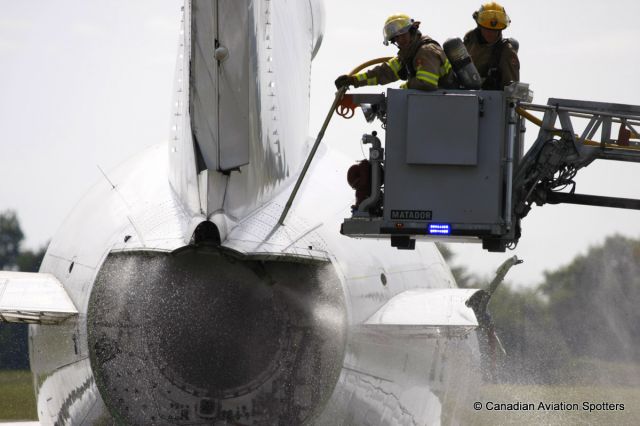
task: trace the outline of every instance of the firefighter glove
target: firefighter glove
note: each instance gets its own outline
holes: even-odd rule
[[[344,87],[349,88],[347,87],[351,86],[355,85],[355,77],[350,76],[346,75],[340,75],[335,81],[336,88],[339,90],[343,88]]]

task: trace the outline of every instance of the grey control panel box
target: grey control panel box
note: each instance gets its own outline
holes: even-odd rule
[[[506,110],[504,91],[447,91],[425,92],[389,89],[387,93],[387,123],[385,149],[385,167],[383,227],[397,229],[401,226],[419,231],[422,226],[426,230],[429,223],[448,223],[457,230],[456,235],[464,235],[466,229],[471,233],[499,234],[504,232],[504,171]]]

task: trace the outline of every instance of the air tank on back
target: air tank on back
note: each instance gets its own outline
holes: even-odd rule
[[[479,90],[482,84],[482,80],[464,44],[460,38],[447,39],[443,46],[444,51],[452,65],[452,66],[460,84],[466,89]]]

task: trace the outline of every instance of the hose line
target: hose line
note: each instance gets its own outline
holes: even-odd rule
[[[284,221],[291,207],[307,171],[328,126],[331,118],[342,100],[348,88],[344,87],[337,92],[333,103],[317,136],[314,144],[309,154],[301,172],[295,184],[291,194],[285,206],[276,226],[272,231],[273,234],[278,226],[284,226]],[[380,57],[366,62],[353,69],[349,75],[351,76],[368,67],[391,60],[391,57]]]
[[[605,146],[610,149],[619,150],[629,150],[636,151],[640,150],[640,146],[620,146],[608,143],[602,144],[604,143],[588,139],[584,139],[582,143],[589,146]],[[521,107],[517,107],[516,112],[521,116],[538,126],[538,127],[542,127],[543,122],[538,118]],[[562,135],[563,131],[555,128],[551,130],[552,134],[558,135]],[[579,134],[574,136],[579,140]]]
[[[385,63],[394,58],[392,57],[381,57],[379,58],[373,59],[368,61],[361,64],[357,67],[352,70],[348,75],[351,76],[358,73],[364,69],[365,69],[373,65],[376,65],[381,63]]]

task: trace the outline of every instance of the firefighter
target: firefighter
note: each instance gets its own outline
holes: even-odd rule
[[[519,82],[519,70],[520,66],[517,53],[518,45],[514,39],[504,39],[501,31],[508,27],[511,21],[504,8],[496,2],[484,3],[472,16],[477,24],[476,28],[468,32],[464,38],[464,43],[483,81],[482,88],[486,90],[501,90],[512,82]]]
[[[391,16],[386,20],[383,31],[384,38],[383,45],[395,44],[399,50],[396,57],[366,72],[360,73],[353,76],[341,75],[336,79],[335,84],[338,89],[349,86],[384,85],[401,79],[407,82],[400,87],[430,91],[440,88],[454,88],[454,76],[451,65],[440,45],[434,40],[427,36],[423,36],[419,30],[419,22],[404,14],[396,14]]]

